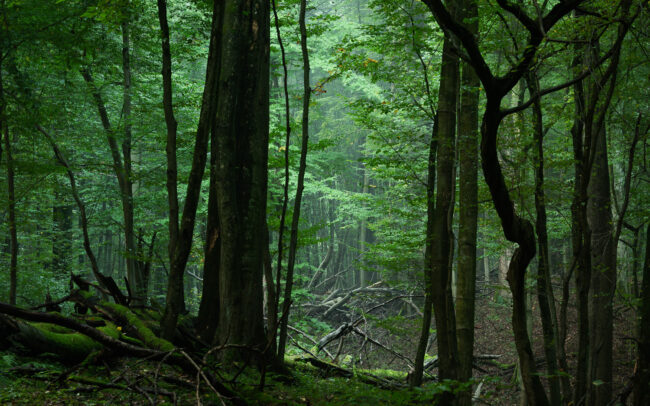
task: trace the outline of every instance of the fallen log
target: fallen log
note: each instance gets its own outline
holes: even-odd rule
[[[49,313],[35,312],[0,302],[0,313],[28,321],[53,324],[78,332],[111,351],[116,355],[130,356],[162,361],[170,365],[177,366],[186,373],[193,375],[199,373],[206,379],[219,395],[227,399],[236,405],[246,405],[247,403],[209,373],[197,369],[197,364],[185,354],[176,350],[171,343],[165,344],[164,348],[172,348],[171,352],[158,349],[147,348],[120,341],[119,337],[114,337],[103,331],[57,313]],[[116,326],[115,331],[120,331]]]

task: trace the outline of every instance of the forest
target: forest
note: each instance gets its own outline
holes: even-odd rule
[[[51,405],[478,405],[565,406],[650,405],[650,49],[649,2],[635,0],[0,0],[0,295],[0,404]]]

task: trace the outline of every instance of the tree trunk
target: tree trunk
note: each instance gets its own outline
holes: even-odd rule
[[[121,24],[122,36],[123,97],[122,113],[124,120],[124,138],[122,143],[123,169],[123,175],[124,179],[121,192],[122,193],[126,255],[127,278],[131,287],[134,298],[133,303],[137,305],[145,304],[147,300],[147,288],[144,284],[145,278],[136,265],[136,249],[134,220],[133,182],[131,148],[132,137],[131,110],[131,82],[129,22],[128,19]]]
[[[459,74],[458,69],[458,58],[449,34],[444,39],[442,60],[438,110],[438,142],[436,203],[431,237],[432,241],[431,261],[428,265],[431,269],[432,280],[431,291],[438,340],[439,372],[439,379],[457,379],[458,367],[458,356],[454,307],[451,290],[450,248],[452,243],[450,232],[450,218],[449,213],[455,185],[453,174],[455,155],[456,110]],[[447,391],[442,397],[448,401],[454,397]]]
[[[605,129],[599,129],[603,132],[597,138],[595,155],[588,190],[589,197],[587,209],[588,220],[591,231],[591,256],[592,272],[591,276],[590,329],[590,359],[591,363],[590,376],[589,405],[606,406],[612,398],[613,330],[613,301],[616,285],[616,271],[614,249],[612,238],[613,233],[610,194],[610,188]]]
[[[459,189],[459,198],[460,208],[458,242],[459,247],[458,260],[458,274],[456,304],[459,364],[458,380],[462,382],[469,381],[472,377],[474,338],[475,295],[476,287],[476,245],[477,241],[478,191],[477,183],[478,171],[478,122],[479,80],[472,66],[463,60],[462,65],[461,90],[462,88],[459,116]],[[478,32],[478,9],[475,0],[464,0],[462,18],[472,22],[467,27],[476,36]],[[470,406],[472,402],[472,391],[461,392],[458,397],[458,406]]]
[[[575,281],[577,293],[578,331],[578,353],[574,399],[575,404],[583,403],[586,396],[589,364],[589,321],[588,312],[589,290],[591,278],[591,237],[586,215],[587,189],[589,174],[586,168],[584,145],[590,145],[590,139],[584,139],[584,112],[585,106],[584,90],[582,82],[574,84],[574,95],[575,103],[574,122],[571,130],[573,144],[574,168],[575,175],[573,198],[571,207],[572,227],[572,249],[576,271]],[[574,68],[581,66],[582,56],[582,46],[576,46],[576,55],[572,64]]]
[[[211,134],[210,178],[208,202],[208,210],[206,228],[206,237],[204,255],[204,268],[202,286],[202,293],[197,322],[200,336],[206,343],[213,343],[218,322],[219,306],[219,278],[220,248],[221,242],[219,230],[219,220],[217,190],[216,178],[217,178],[216,158],[218,153],[216,143],[216,134],[213,127]]]
[[[307,45],[307,36],[305,16],[306,10],[306,0],[300,0],[300,6],[299,17],[301,49],[303,64],[303,99],[301,149],[297,186],[292,219],[287,269],[283,306],[283,312],[280,324],[280,333],[278,345],[278,359],[281,364],[284,358],[287,336],[287,330],[289,314],[291,305],[291,295],[293,284],[294,267],[296,258],[299,221],[306,166],[306,160],[308,151],[309,129],[309,106],[311,93],[310,80],[310,68],[309,55]]]
[[[555,312],[555,302],[551,283],[546,210],[544,188],[544,163],[543,144],[544,130],[543,126],[541,101],[539,96],[533,104],[533,136],[536,153],[534,157],[535,182],[536,231],[538,239],[538,258],[537,291],[543,334],[544,346],[550,392],[550,400],[552,405],[559,405],[563,403],[561,399],[560,383],[558,377],[556,339],[557,318]],[[531,95],[536,94],[540,91],[536,72],[530,72],[526,78],[527,85]]]
[[[646,238],[645,259],[641,291],[641,304],[639,310],[639,317],[637,357],[636,373],[633,382],[633,406],[641,406],[650,404],[650,223],[646,228]]]
[[[423,311],[423,321],[414,364],[414,370],[409,380],[410,385],[415,386],[421,386],[423,377],[423,365],[428,345],[432,313],[432,297],[431,293],[433,284],[430,266],[433,240],[432,238],[434,214],[435,212],[434,188],[436,176],[436,164],[438,133],[438,121],[437,118],[434,122],[429,148],[428,163],[427,198],[427,221],[425,245],[424,266],[424,287],[425,299]]]
[[[72,238],[73,206],[69,204],[65,204],[66,199],[60,189],[58,182],[55,185],[54,197],[55,203],[52,209],[53,230],[52,243],[52,269],[56,275],[63,278],[67,278],[72,270],[71,266],[72,246]]]
[[[221,345],[235,344],[247,347],[249,352],[233,348],[223,351],[224,358],[252,358],[260,361],[258,351],[266,351],[267,344],[263,321],[262,285],[263,247],[265,240],[263,233],[266,215],[268,146],[269,78],[269,3],[262,0],[226,0],[223,5],[223,15],[221,28],[217,33],[220,45],[220,59],[217,89],[218,95],[216,134],[218,152],[217,161],[217,189],[221,242],[221,255],[219,276],[220,304],[218,340]]]
[[[15,306],[17,291],[17,269],[18,243],[16,225],[15,186],[15,175],[11,141],[10,139],[9,128],[6,115],[6,105],[4,99],[4,95],[2,92],[2,79],[0,75],[0,98],[3,108],[0,112],[0,132],[4,133],[4,150],[6,156],[7,176],[7,194],[8,225],[10,237],[10,256],[9,277],[10,281],[9,290],[9,303]]]
[[[215,1],[213,12],[211,34],[206,71],[206,79],[202,99],[199,121],[195,138],[192,166],[189,176],[184,207],[179,227],[178,238],[174,247],[170,247],[171,256],[165,309],[161,323],[161,335],[165,338],[171,338],[174,334],[179,314],[184,310],[184,273],[191,248],[196,214],[200,193],[202,179],[207,157],[208,139],[216,107],[217,94],[216,81],[220,68],[220,31],[222,23],[221,19],[223,4]],[[164,24],[161,18],[162,14],[159,10],[159,19],[161,19],[161,28]],[[171,70],[164,70],[164,74],[171,74]],[[171,104],[171,90],[168,95]],[[173,122],[167,117],[167,123]],[[163,44],[169,40],[163,39]],[[171,138],[168,131],[168,141]],[[168,186],[170,180],[168,172]]]

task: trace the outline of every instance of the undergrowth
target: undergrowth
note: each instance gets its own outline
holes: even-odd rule
[[[0,352],[0,404],[23,405],[119,405],[123,404],[144,405],[152,404],[163,405],[188,405],[192,404],[219,405],[222,400],[203,383],[199,387],[198,400],[196,392],[196,377],[184,375],[176,369],[153,362],[127,358],[97,363],[79,368],[62,364],[55,359],[42,356],[35,358]],[[231,371],[220,367],[220,377],[250,405],[404,405],[435,404],[435,399],[441,391],[449,388],[447,384],[430,383],[420,388],[386,389],[364,382],[362,378],[363,374],[371,374],[399,385],[405,382],[405,373],[389,370],[356,371],[353,377],[348,378],[327,376],[322,370],[307,364],[287,359],[288,374],[266,373],[264,389],[260,391],[260,372],[253,368],[245,368],[241,374],[235,365]]]

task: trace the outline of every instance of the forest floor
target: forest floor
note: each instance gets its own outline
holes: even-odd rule
[[[17,354],[13,352],[0,352],[0,405],[108,405],[189,404],[218,405],[231,403],[220,398],[203,382],[197,387],[197,376],[188,376],[173,367],[156,362],[130,358],[110,359],[82,367],[63,364],[55,355],[42,354],[37,357]],[[252,367],[242,368],[233,365],[233,370],[219,369],[219,379],[230,387],[251,405],[408,405],[433,404],[438,394],[448,385],[430,381],[420,388],[410,389],[405,385],[406,377],[405,366],[394,360],[390,361],[380,348],[369,348],[365,362],[355,367],[349,364],[345,366],[354,376],[348,377],[307,364],[299,350],[292,351],[292,357],[288,359],[289,375],[280,375],[269,372],[265,374],[264,387],[260,392],[260,373]],[[478,404],[491,405],[519,405],[520,391],[517,381],[516,352],[510,323],[511,309],[507,296],[501,298],[497,290],[483,294],[476,307],[475,354],[499,357],[477,362],[474,372],[475,380],[474,390],[480,386]],[[614,338],[614,395],[620,393],[628,384],[634,368],[634,316],[631,306],[620,298],[614,308],[615,319]],[[419,325],[414,319],[402,324],[403,329],[398,336],[383,335],[382,341],[411,359],[414,355]],[[577,324],[575,308],[570,302],[567,323],[569,327],[566,347],[570,371],[575,369],[577,345]],[[536,304],[533,304],[532,340],[540,374],[544,376],[542,336]],[[360,354],[359,344],[348,338],[347,350],[342,353]],[[362,370],[361,368],[393,368],[401,371],[385,369]],[[376,328],[372,333],[377,337],[381,332]]]
[[[52,358],[42,356],[38,358],[18,356],[12,353],[0,353],[0,405],[172,405],[210,405],[231,404],[225,399],[221,399],[203,383],[197,388],[196,378],[184,375],[170,367],[156,363],[127,358],[74,371]],[[290,375],[266,374],[264,390],[259,392],[260,374],[248,367],[230,386],[250,405],[401,405],[432,404],[439,390],[437,386],[426,385],[421,388],[410,389],[398,382],[404,382],[405,374],[388,371],[371,371],[374,377],[403,386],[403,389],[385,388],[367,382],[367,375],[361,371],[353,378],[328,376],[321,370],[301,362],[288,361]],[[224,373],[224,382],[233,378]]]

